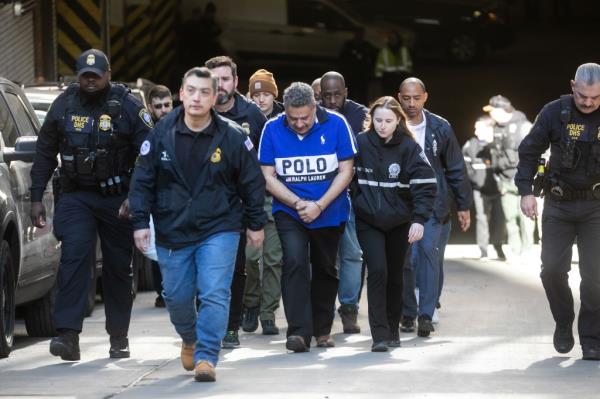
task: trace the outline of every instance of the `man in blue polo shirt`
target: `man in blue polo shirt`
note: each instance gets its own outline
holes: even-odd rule
[[[333,318],[333,312],[338,286],[338,273],[336,262],[339,241],[349,216],[350,207],[347,189],[353,175],[353,159],[357,151],[352,131],[343,117],[316,105],[312,88],[307,83],[295,82],[286,89],[283,97],[285,113],[267,122],[264,128],[259,147],[259,159],[267,184],[267,190],[274,195],[273,214],[282,245],[283,259],[282,282],[282,298],[288,326],[286,348],[294,352],[308,352],[312,336],[316,337],[318,347],[333,347],[334,343],[330,335]]]

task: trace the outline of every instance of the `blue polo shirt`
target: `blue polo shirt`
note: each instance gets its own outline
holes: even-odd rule
[[[267,122],[264,127],[259,146],[258,156],[261,164],[275,166],[278,179],[300,198],[315,201],[321,198],[329,188],[338,172],[338,162],[353,158],[357,153],[357,148],[352,131],[345,118],[337,113],[317,106],[317,119],[307,135],[300,136],[288,126],[285,114],[281,114]],[[286,212],[308,228],[317,228],[338,226],[348,220],[350,203],[347,190],[344,190],[321,214],[316,220],[309,224],[302,222],[296,210],[287,206],[274,197],[273,204],[273,214],[279,211]]]

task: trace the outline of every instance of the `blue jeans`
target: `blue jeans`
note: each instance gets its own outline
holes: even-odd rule
[[[348,222],[347,222],[344,233],[341,238],[338,255],[340,265],[339,270],[339,278],[338,297],[340,304],[347,305],[357,305],[361,288],[362,270],[362,251],[358,241],[356,230],[355,217],[353,209],[351,208]]]
[[[216,366],[222,341],[225,334],[228,320],[230,299],[230,289],[234,268],[235,259],[240,236],[239,232],[221,232],[213,235],[201,242],[183,248],[171,250],[157,245],[157,253],[163,281],[163,295],[172,323],[185,344],[195,343],[194,363],[205,359]],[[196,311],[196,294],[200,301],[200,308]]]
[[[423,238],[412,245],[411,249],[410,262],[407,258],[404,270],[404,296],[403,316],[414,318],[418,315],[425,315],[431,318],[438,300],[440,291],[440,271],[443,260],[443,252],[446,246],[450,223],[441,224],[435,217],[431,217],[425,224]],[[419,303],[417,312],[417,304],[414,292],[417,279],[419,288]]]

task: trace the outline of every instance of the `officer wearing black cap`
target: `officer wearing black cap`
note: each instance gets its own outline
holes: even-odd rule
[[[100,236],[103,259],[103,288],[107,331],[110,336],[110,358],[129,357],[128,332],[133,299],[131,262],[133,243],[132,226],[126,216],[128,212],[127,195],[129,177],[140,146],[152,126],[152,119],[149,113],[125,86],[110,82],[110,66],[106,56],[101,50],[91,49],[80,54],[76,66],[78,82],[72,84],[53,103],[39,134],[35,158],[31,171],[31,218],[34,225],[42,229],[46,224],[44,206],[41,201],[44,190],[57,165],[57,155],[60,154],[60,197],[57,203],[54,222],[55,234],[62,243],[62,252],[58,275],[58,288],[55,301],[54,320],[58,335],[50,343],[50,353],[70,361],[80,360],[79,338],[85,312],[88,289],[91,282],[92,258],[96,236]]]
[[[544,206],[542,220],[542,265],[541,278],[556,325],[553,341],[556,352],[567,353],[574,347],[573,324],[575,319],[573,298],[567,277],[571,267],[573,243],[578,240],[581,306],[578,319],[578,332],[584,360],[600,360],[600,268],[598,262],[600,256],[600,178],[600,65],[593,63],[579,65],[571,84],[572,95],[566,95],[545,105],[537,117],[529,134],[519,146],[519,162],[515,179],[521,198],[521,211],[531,219],[538,217],[537,205],[532,186],[541,155],[550,146],[549,168],[540,168],[538,173],[544,175]]]

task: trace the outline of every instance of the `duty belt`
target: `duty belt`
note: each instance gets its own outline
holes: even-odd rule
[[[549,186],[547,192],[552,199],[559,201],[584,200],[600,200],[600,183],[595,183],[588,189],[575,189],[563,182],[557,181],[553,179],[553,180],[549,182]]]

